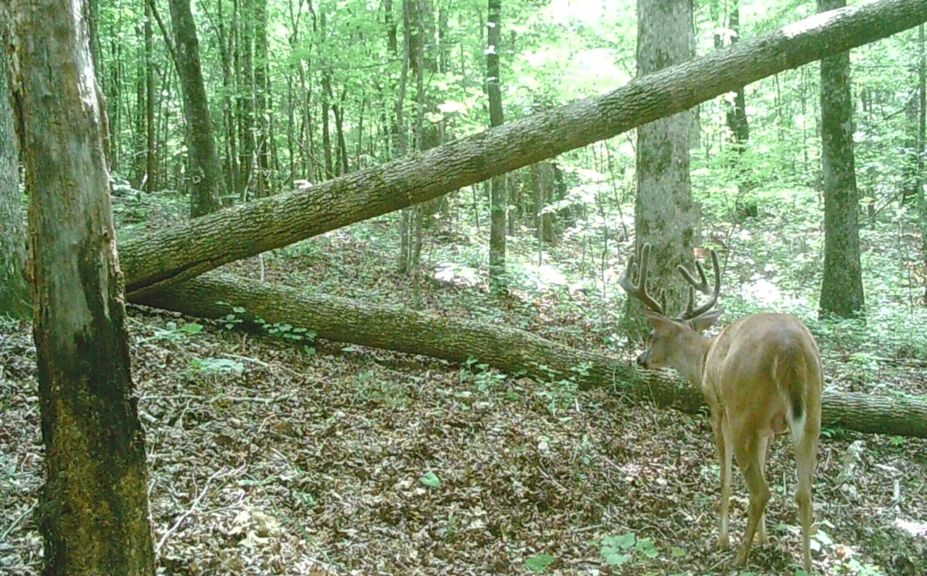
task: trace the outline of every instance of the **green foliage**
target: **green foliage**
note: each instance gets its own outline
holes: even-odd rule
[[[554,556],[547,554],[538,554],[527,558],[525,561],[525,566],[532,572],[538,574],[547,570],[556,560]]]
[[[635,560],[655,560],[660,554],[651,538],[640,538],[632,532],[628,532],[618,535],[610,535],[603,537],[600,543],[600,553],[605,563],[614,567],[619,567]]]
[[[420,483],[430,488],[436,489],[441,486],[441,482],[438,476],[432,471],[428,471],[422,475],[419,480]]]
[[[504,382],[506,378],[505,374],[491,368],[488,364],[480,362],[474,358],[470,357],[464,363],[460,371],[460,379],[461,383],[472,383],[482,393],[489,392]]]
[[[193,358],[190,365],[192,372],[199,374],[229,374],[238,375],[244,372],[244,365],[240,362],[236,360],[227,358]]]
[[[190,337],[200,334],[203,330],[203,325],[194,322],[178,324],[175,322],[171,321],[166,323],[164,328],[155,329],[154,334],[149,337],[140,339],[139,343],[154,341],[168,341],[176,343],[183,343],[188,341]]]

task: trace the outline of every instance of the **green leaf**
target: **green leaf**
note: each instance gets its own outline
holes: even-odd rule
[[[651,538],[642,538],[644,539],[639,539],[635,545],[636,550],[645,556],[652,559],[657,557],[659,554]]]
[[[186,334],[200,334],[203,330],[203,326],[197,323],[188,323],[180,327],[179,331]]]
[[[428,471],[418,480],[423,484],[431,488],[440,488],[441,482],[437,475],[433,471]]]
[[[607,551],[603,549],[602,553],[603,559],[608,565],[617,567],[629,562],[633,557],[629,554],[620,552],[615,549],[611,549]]]
[[[630,532],[619,535],[613,535],[605,536],[602,540],[602,546],[604,547],[617,548],[621,550],[626,550],[631,548],[635,544],[636,540],[635,534]]]
[[[630,561],[633,556],[628,552],[635,546],[636,536],[632,533],[627,533],[620,535],[609,535],[602,538],[601,545],[601,554],[605,562],[611,566],[620,566]]]
[[[530,557],[526,559],[525,563],[528,569],[535,573],[540,573],[546,570],[557,559],[553,556],[548,554],[538,554]]]

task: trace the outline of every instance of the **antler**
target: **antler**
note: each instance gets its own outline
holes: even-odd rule
[[[709,288],[704,270],[701,263],[696,260],[696,268],[699,275],[699,281],[697,282],[690,272],[680,264],[677,269],[680,273],[690,285],[689,290],[689,296],[686,311],[680,318],[682,320],[689,320],[698,317],[712,309],[716,303],[719,295],[720,287],[720,270],[716,253],[714,250],[710,250],[714,279],[714,284],[713,288]],[[694,309],[696,289],[701,293],[710,296],[709,301],[696,309]]]
[[[635,266],[636,258],[633,253],[629,259],[628,265],[624,272],[619,279],[619,284],[630,296],[634,297],[651,310],[660,314],[665,315],[666,302],[665,291],[661,290],[660,303],[658,303],[648,294],[646,286],[647,276],[649,264],[651,245],[647,243],[642,246],[640,261],[637,272],[638,281],[635,285],[631,278],[632,270]]]

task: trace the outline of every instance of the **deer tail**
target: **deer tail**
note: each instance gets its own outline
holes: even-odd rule
[[[791,350],[780,354],[776,359],[773,366],[773,375],[783,399],[788,407],[787,416],[793,442],[796,446],[802,439],[806,415],[805,400],[806,380],[808,376],[808,370],[803,356],[796,351]]]

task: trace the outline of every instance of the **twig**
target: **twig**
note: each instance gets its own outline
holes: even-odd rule
[[[5,540],[6,538],[27,515],[34,510],[37,504],[34,502],[7,527],[0,535],[0,540]]]
[[[210,484],[216,479],[225,476],[236,474],[245,468],[245,464],[231,471],[217,471],[208,478],[202,491],[196,497],[191,505],[162,536],[155,548],[156,554],[160,554],[160,551],[167,540],[179,527],[184,521],[194,513],[205,496],[209,492]]]

